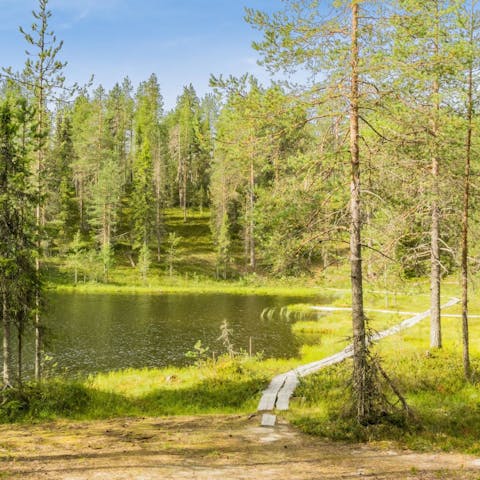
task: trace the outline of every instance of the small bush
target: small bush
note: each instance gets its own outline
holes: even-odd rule
[[[82,384],[78,383],[58,381],[51,381],[41,384],[29,384],[19,389],[8,389],[3,391],[1,395],[0,414],[0,421],[7,422],[11,422],[26,419],[39,419],[54,418],[58,416],[73,416],[85,412],[88,408],[90,403],[91,397],[88,391]]]

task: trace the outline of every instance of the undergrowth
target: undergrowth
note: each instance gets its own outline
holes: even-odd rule
[[[26,384],[21,388],[4,390],[1,394],[0,413],[0,423],[23,421],[27,422],[63,418],[88,420],[124,416],[154,416],[217,413],[232,413],[247,412],[254,409],[260,393],[268,383],[268,377],[255,366],[257,362],[256,358],[240,357],[231,357],[227,355],[214,360],[207,360],[203,365],[173,369],[159,369],[127,370],[91,376],[84,381],[52,380],[37,384]]]
[[[304,379],[296,392],[297,400],[293,402],[291,412],[287,415],[293,423],[307,433],[335,440],[350,441],[391,441],[418,450],[459,450],[474,454],[480,454],[480,392],[477,384],[466,381],[463,376],[461,359],[457,354],[447,350],[430,354],[415,354],[404,357],[399,361],[393,357],[384,357],[383,364],[409,405],[411,415],[407,416],[400,412],[386,414],[374,424],[363,426],[359,425],[351,409],[352,405],[350,383],[352,366],[350,362],[335,366]],[[475,365],[476,371],[480,371],[480,362],[476,358]]]

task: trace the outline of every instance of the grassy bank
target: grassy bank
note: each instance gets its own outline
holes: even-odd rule
[[[414,449],[426,449],[458,450],[480,455],[480,393],[478,387],[480,368],[480,346],[476,340],[480,335],[480,319],[472,318],[470,324],[472,366],[476,374],[473,382],[464,380],[461,352],[461,319],[445,317],[443,321],[443,348],[439,350],[429,350],[429,318],[413,328],[383,340],[373,348],[381,360],[383,367],[407,401],[412,413],[407,421],[400,416],[388,418],[380,424],[361,428],[352,418],[349,384],[352,366],[350,361],[325,370],[305,379],[296,393],[296,398],[287,417],[304,431],[315,435],[338,440],[395,442]],[[395,308],[414,305],[419,310],[429,308],[418,297],[400,296]],[[480,302],[476,298],[471,301],[471,312],[479,314]],[[457,305],[448,309],[447,314],[458,314],[461,308]],[[453,284],[444,286],[446,295],[455,293]],[[391,402],[396,400],[390,389],[383,385]],[[337,315],[335,326],[343,323]],[[377,319],[385,316],[376,314]],[[376,320],[371,325],[376,328]],[[300,328],[301,323],[293,328]]]
[[[8,390],[3,393],[3,401],[0,407],[0,421],[5,422],[19,421],[32,422],[64,418],[80,420],[89,420],[111,418],[125,416],[134,417],[197,414],[223,414],[255,411],[255,404],[261,391],[269,383],[268,373],[258,368],[254,359],[221,357],[215,361],[207,361],[195,366],[184,368],[129,370],[95,375],[81,381],[73,381],[58,379],[47,380],[40,385],[27,385],[21,390]]]
[[[71,283],[52,279],[46,283],[49,290],[61,292],[98,293],[106,293],[110,294],[119,293],[158,294],[191,294],[218,293],[242,295],[272,295],[295,297],[315,297],[322,294],[322,288],[311,281],[292,279],[277,280],[253,275],[237,280],[225,281],[186,275],[165,276],[158,272],[153,271],[148,281],[144,282],[130,269],[125,267],[115,269],[109,282],[80,282],[75,285]]]

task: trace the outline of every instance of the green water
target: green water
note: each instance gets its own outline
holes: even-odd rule
[[[300,302],[305,299],[260,296],[228,295],[223,294],[181,295],[67,294],[50,294],[47,304],[46,367],[51,373],[64,373],[70,376],[81,375],[96,372],[129,368],[158,367],[173,365],[180,366],[193,362],[184,355],[199,341],[217,355],[224,352],[224,347],[218,339],[222,322],[226,319],[232,332],[231,340],[236,350],[249,350],[250,337],[253,353],[263,352],[264,357],[293,357],[299,354],[299,342],[292,333],[290,322],[277,314],[268,317],[260,315],[266,309],[279,309],[285,305]],[[32,352],[27,349],[25,361],[27,373],[31,364]],[[32,345],[30,338],[26,343]]]

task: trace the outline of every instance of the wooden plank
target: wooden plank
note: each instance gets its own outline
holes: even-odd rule
[[[364,310],[365,312],[380,313],[390,314],[405,315],[415,315],[420,312],[400,311],[395,310],[373,309],[365,308]],[[316,311],[327,312],[349,312],[352,310],[351,307],[333,307],[313,306],[312,309]]]
[[[282,387],[288,374],[282,374],[273,378],[268,387],[264,391],[262,395],[261,399],[257,408],[258,411],[271,411],[274,409],[277,396],[278,392]]]
[[[263,393],[257,409],[259,411],[272,411],[274,408],[277,396],[277,393]]]
[[[289,402],[293,392],[291,393],[284,393],[280,392],[277,397],[276,401],[275,408],[280,411],[287,411],[289,408]]]
[[[276,415],[270,414],[263,414],[261,420],[261,426],[264,427],[274,427],[276,422]]]
[[[315,362],[310,363],[296,369],[296,370],[301,377],[308,375],[328,366],[335,365],[333,364],[339,363],[352,356],[353,356],[353,349],[350,345],[343,350],[331,356]]]
[[[287,374],[285,382],[278,394],[276,404],[275,406],[277,410],[288,410],[289,406],[289,401],[299,382],[298,377],[296,372],[291,372]]]
[[[273,378],[264,393],[277,393],[283,385],[285,381],[287,374],[280,374]]]
[[[371,341],[375,341],[397,333],[407,328],[410,328],[429,316],[430,316],[430,310],[416,315],[415,316],[405,320],[399,324],[392,327],[376,334],[371,337]],[[444,309],[454,305],[459,302],[459,298],[453,298],[448,302],[440,307]]]

